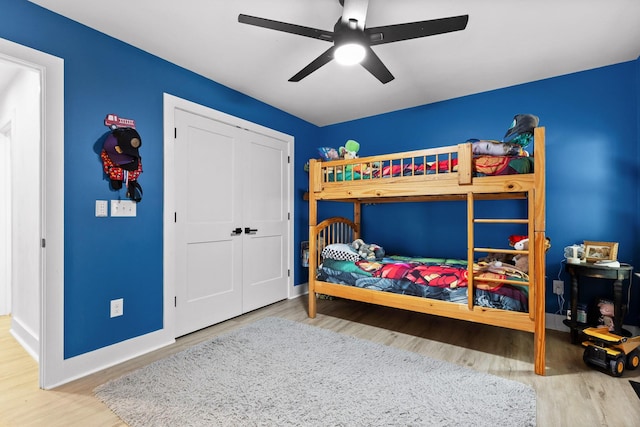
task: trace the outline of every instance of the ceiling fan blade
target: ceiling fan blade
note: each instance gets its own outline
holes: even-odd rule
[[[332,42],[333,40],[333,32],[298,25],[247,15],[243,14],[239,14],[238,18],[238,22],[265,28],[284,32]]]
[[[369,37],[371,45],[376,45],[423,37],[463,30],[466,28],[469,18],[468,14],[459,16],[422,21],[370,28],[366,28],[365,32]]]
[[[348,26],[352,29],[364,30],[369,0],[345,0],[340,2],[343,4],[342,23]],[[353,26],[349,25],[353,22]]]
[[[288,80],[291,82],[297,82],[301,80],[310,74],[329,62],[334,58],[333,54],[336,46],[333,46],[319,56],[295,75]]]
[[[366,55],[364,59],[360,64],[378,79],[381,83],[385,84],[389,82],[395,78],[380,59],[374,52],[370,47],[367,47]]]

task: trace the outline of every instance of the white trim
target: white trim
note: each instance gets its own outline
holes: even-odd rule
[[[289,227],[288,258],[288,268],[291,273],[288,279],[288,298],[295,297],[298,291],[294,285],[293,269],[294,263],[293,241],[294,205],[293,173],[294,157],[294,137],[269,128],[166,93],[163,94],[164,136],[164,166],[163,170],[164,180],[163,239],[164,317],[164,328],[170,336],[175,336],[175,320],[174,297],[176,293],[175,284],[171,278],[175,277],[175,236],[173,224],[176,208],[174,183],[175,179],[174,169],[175,170],[173,145],[175,128],[175,110],[182,110],[273,138],[286,142],[288,147],[288,155],[290,159],[288,166],[288,205],[290,214]]]
[[[45,388],[49,389],[54,388],[77,379],[119,364],[169,345],[175,343],[175,339],[165,340],[166,333],[162,330],[160,330],[87,353],[65,360],[63,360],[60,367],[67,371],[56,372],[56,376],[48,375],[49,382]]]
[[[287,299],[293,299],[298,297],[303,296],[308,294],[308,283],[304,283],[296,286],[294,286],[290,289],[289,298]]]
[[[39,356],[40,362],[39,383],[44,389],[47,385],[47,374],[64,371],[50,364],[58,357],[57,350],[62,348],[63,326],[64,206],[64,98],[63,61],[57,57],[0,38],[0,58],[38,71],[41,79],[41,171],[41,237],[47,241],[47,248],[42,250],[40,263],[41,267],[40,292],[40,327]]]
[[[30,328],[18,317],[12,315],[10,333],[37,363],[39,359],[38,353],[39,351],[39,345],[38,335]]]
[[[4,239],[0,243],[3,247],[0,251],[0,257],[3,257],[0,263],[4,265],[4,271],[0,271],[0,311],[0,315],[7,315],[11,313],[12,309],[12,226],[11,228],[12,214],[12,169],[11,160],[13,133],[13,123],[14,119],[12,115],[8,119],[2,118],[0,122],[0,185],[5,186],[0,193],[5,198],[4,203],[0,201],[0,208],[4,210],[0,216],[0,225],[3,229],[0,235],[4,235]]]
[[[545,320],[546,329],[559,331],[564,332],[570,332],[570,328],[563,323],[567,316],[556,314],[550,313],[546,313]]]

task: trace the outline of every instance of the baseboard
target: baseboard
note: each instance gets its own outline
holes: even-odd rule
[[[51,389],[102,370],[109,368],[175,343],[175,339],[164,329],[127,340],[68,359],[56,360],[50,365],[42,388]]]
[[[10,333],[33,359],[37,362],[39,361],[39,356],[40,348],[39,339],[33,330],[32,330],[27,326],[17,317],[12,317],[11,322]]]
[[[546,329],[554,330],[564,332],[570,332],[570,328],[563,323],[566,318],[566,316],[558,314],[546,313],[545,319],[546,325]]]
[[[293,299],[308,294],[308,283],[304,283],[302,284],[296,285],[291,288],[289,294],[288,299]]]

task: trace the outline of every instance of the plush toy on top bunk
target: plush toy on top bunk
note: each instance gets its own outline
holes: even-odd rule
[[[358,157],[358,153],[360,146],[358,142],[354,140],[350,139],[345,144],[345,146],[341,146],[338,151],[341,158],[348,159],[353,159]]]
[[[533,140],[533,129],[538,126],[539,120],[537,116],[530,114],[519,114],[515,116],[502,141],[491,140],[470,139],[466,141],[472,143],[472,150],[474,155],[507,156],[529,156],[529,154],[525,149]]]
[[[351,139],[346,141],[345,145],[341,146],[337,149],[332,147],[319,147],[318,150],[321,160],[326,161],[336,160],[343,159],[350,159],[357,158],[360,145],[357,141]]]

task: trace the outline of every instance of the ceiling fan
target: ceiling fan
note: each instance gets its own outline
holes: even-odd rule
[[[371,48],[372,46],[457,31],[465,30],[469,17],[465,15],[407,23],[367,28],[365,24],[369,0],[338,0],[343,7],[343,14],[334,27],[334,31],[328,31],[242,14],[238,16],[238,22],[313,38],[333,43],[333,45],[291,78],[290,82],[298,82],[333,59],[346,64],[359,63],[380,81],[384,84],[395,78]],[[355,54],[355,57],[348,57],[349,53]]]

